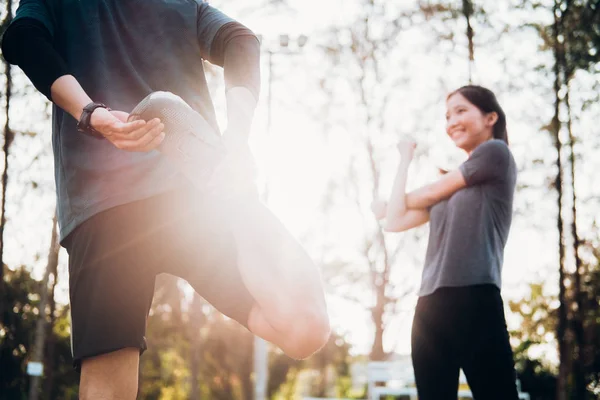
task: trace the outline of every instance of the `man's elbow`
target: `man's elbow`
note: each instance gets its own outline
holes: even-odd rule
[[[237,35],[233,36],[227,43],[226,49],[232,49],[237,52],[244,54],[249,58],[253,59],[260,56],[260,40],[256,34],[249,30],[244,30],[246,31],[237,32],[236,31]]]

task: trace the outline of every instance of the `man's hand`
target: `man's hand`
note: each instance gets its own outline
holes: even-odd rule
[[[165,137],[164,126],[158,118],[153,119],[149,121],[138,120],[127,122],[129,114],[123,111],[109,110],[102,108],[98,108],[91,114],[91,126],[100,133],[117,148],[122,150],[134,152],[148,152],[158,147]]]

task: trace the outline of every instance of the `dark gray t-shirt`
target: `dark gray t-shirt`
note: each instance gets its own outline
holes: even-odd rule
[[[430,231],[425,263],[419,296],[431,295],[437,288],[464,286],[483,284],[493,284],[501,289],[501,275],[503,260],[503,253],[511,224],[513,200],[516,178],[516,167],[514,159],[508,147],[503,141],[494,139],[479,145],[459,168],[468,186],[456,192],[449,198],[434,205],[430,211]]]
[[[211,46],[218,30],[233,20],[200,0],[21,0],[15,19],[30,17],[42,22],[51,34],[55,48],[65,61],[69,69],[94,101],[102,102],[114,109],[129,112],[141,100],[153,91],[170,91],[180,96],[205,117],[217,131],[216,117],[203,69],[202,60],[222,59],[224,55],[211,53]],[[93,215],[109,208],[149,197],[185,185],[184,178],[156,151],[145,153],[128,152],[117,149],[111,143],[77,132],[75,119],[54,105],[53,114],[53,144],[61,241],[78,225]]]

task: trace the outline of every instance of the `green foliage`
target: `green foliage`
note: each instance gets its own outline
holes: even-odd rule
[[[29,389],[29,380],[26,374],[26,364],[28,360],[28,352],[31,348],[35,326],[39,313],[38,305],[39,301],[40,282],[33,279],[25,267],[13,271],[5,267],[4,271],[5,287],[4,300],[4,312],[0,321],[0,400],[12,400],[25,399]],[[56,318],[56,323],[52,332],[48,335],[45,358],[45,376],[42,384],[44,389],[41,399],[75,399],[78,388],[77,383],[78,377],[72,367],[69,330],[68,309],[64,307]],[[53,378],[50,386],[49,377],[51,373]]]
[[[530,351],[542,345],[546,345],[554,339],[557,321],[556,305],[557,297],[544,294],[544,283],[530,284],[530,295],[518,301],[509,301],[509,307],[512,313],[519,315],[521,319],[519,329],[510,332],[510,337],[518,343],[514,349],[515,366],[524,391],[530,394],[532,399],[544,399],[551,398],[555,392],[556,381],[555,372],[547,361],[536,359],[532,356]]]
[[[514,352],[516,367],[522,383],[523,390],[531,394],[532,400],[553,398],[556,388],[556,371],[543,360],[537,359],[531,355],[531,351],[538,346],[547,345],[554,342],[557,320],[557,301],[556,297],[544,293],[544,283],[531,284],[529,295],[518,301],[509,302],[510,311],[520,316],[521,320],[519,329],[511,332],[511,338],[515,339],[517,343]],[[583,357],[588,391],[597,393],[600,388],[600,310],[598,306],[600,302],[600,246],[596,243],[588,243],[584,250],[587,255],[583,270],[582,283],[582,289],[584,300],[584,330],[586,339]]]
[[[66,306],[60,311],[60,315],[55,319],[53,331],[47,340],[45,362],[46,368],[50,368],[53,375],[52,388],[47,387],[49,382],[43,381],[42,391],[48,400],[52,399],[71,400],[78,399],[78,388],[79,374],[73,369],[72,362],[70,338],[70,319],[68,315],[69,308]]]
[[[288,398],[286,397],[280,397],[295,393],[297,385],[298,372],[304,362],[292,359],[284,354],[280,351],[274,351],[270,354],[269,367],[269,377],[267,385],[267,397],[272,399],[283,398]]]
[[[298,393],[298,381],[299,371],[297,367],[292,367],[287,370],[286,377],[285,381],[280,385],[274,393],[269,395],[268,398],[274,400],[294,400],[299,398]]]
[[[589,70],[594,65],[600,61],[600,5],[597,0],[576,1],[568,0],[564,0],[564,10],[562,14],[562,34],[564,35],[565,51],[565,58],[567,69],[567,75],[570,79],[577,70]]]
[[[518,363],[521,358],[528,359],[527,353],[530,348],[536,345],[547,343],[553,339],[557,320],[556,312],[557,300],[555,296],[551,296],[544,294],[543,290],[545,285],[542,283],[535,283],[530,285],[530,292],[528,297],[525,297],[518,301],[513,301],[509,302],[509,307],[511,312],[521,316],[521,323],[519,329],[511,332],[511,337],[517,340],[519,344],[515,351],[515,357]]]
[[[569,81],[578,69],[588,71],[600,61],[600,9],[600,3],[596,0],[558,0],[559,17],[558,26],[562,62],[564,63],[566,77]],[[537,28],[544,43],[544,49],[554,48],[554,24]]]
[[[316,397],[346,397],[350,388],[346,385],[340,384],[341,380],[350,376],[350,370],[351,358],[349,354],[350,345],[340,335],[333,333],[324,347],[306,362],[306,367],[314,370],[318,372],[312,383],[309,394]]]
[[[39,297],[34,294],[39,292],[39,283],[32,279],[26,268],[22,267],[15,271],[5,268],[4,272],[5,280],[5,291],[3,313],[0,324],[0,399],[20,399],[27,390],[27,381],[25,374],[27,352],[31,345],[35,325],[36,315],[38,311],[36,307],[39,301]]]

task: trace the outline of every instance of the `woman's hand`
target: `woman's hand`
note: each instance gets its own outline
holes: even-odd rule
[[[410,161],[412,160],[414,155],[414,151],[416,147],[416,143],[414,141],[410,140],[402,140],[397,144],[397,148],[400,154],[403,161]]]
[[[377,220],[381,220],[385,218],[386,217],[387,207],[387,202],[383,201],[384,200],[375,199],[371,204],[371,210]]]

